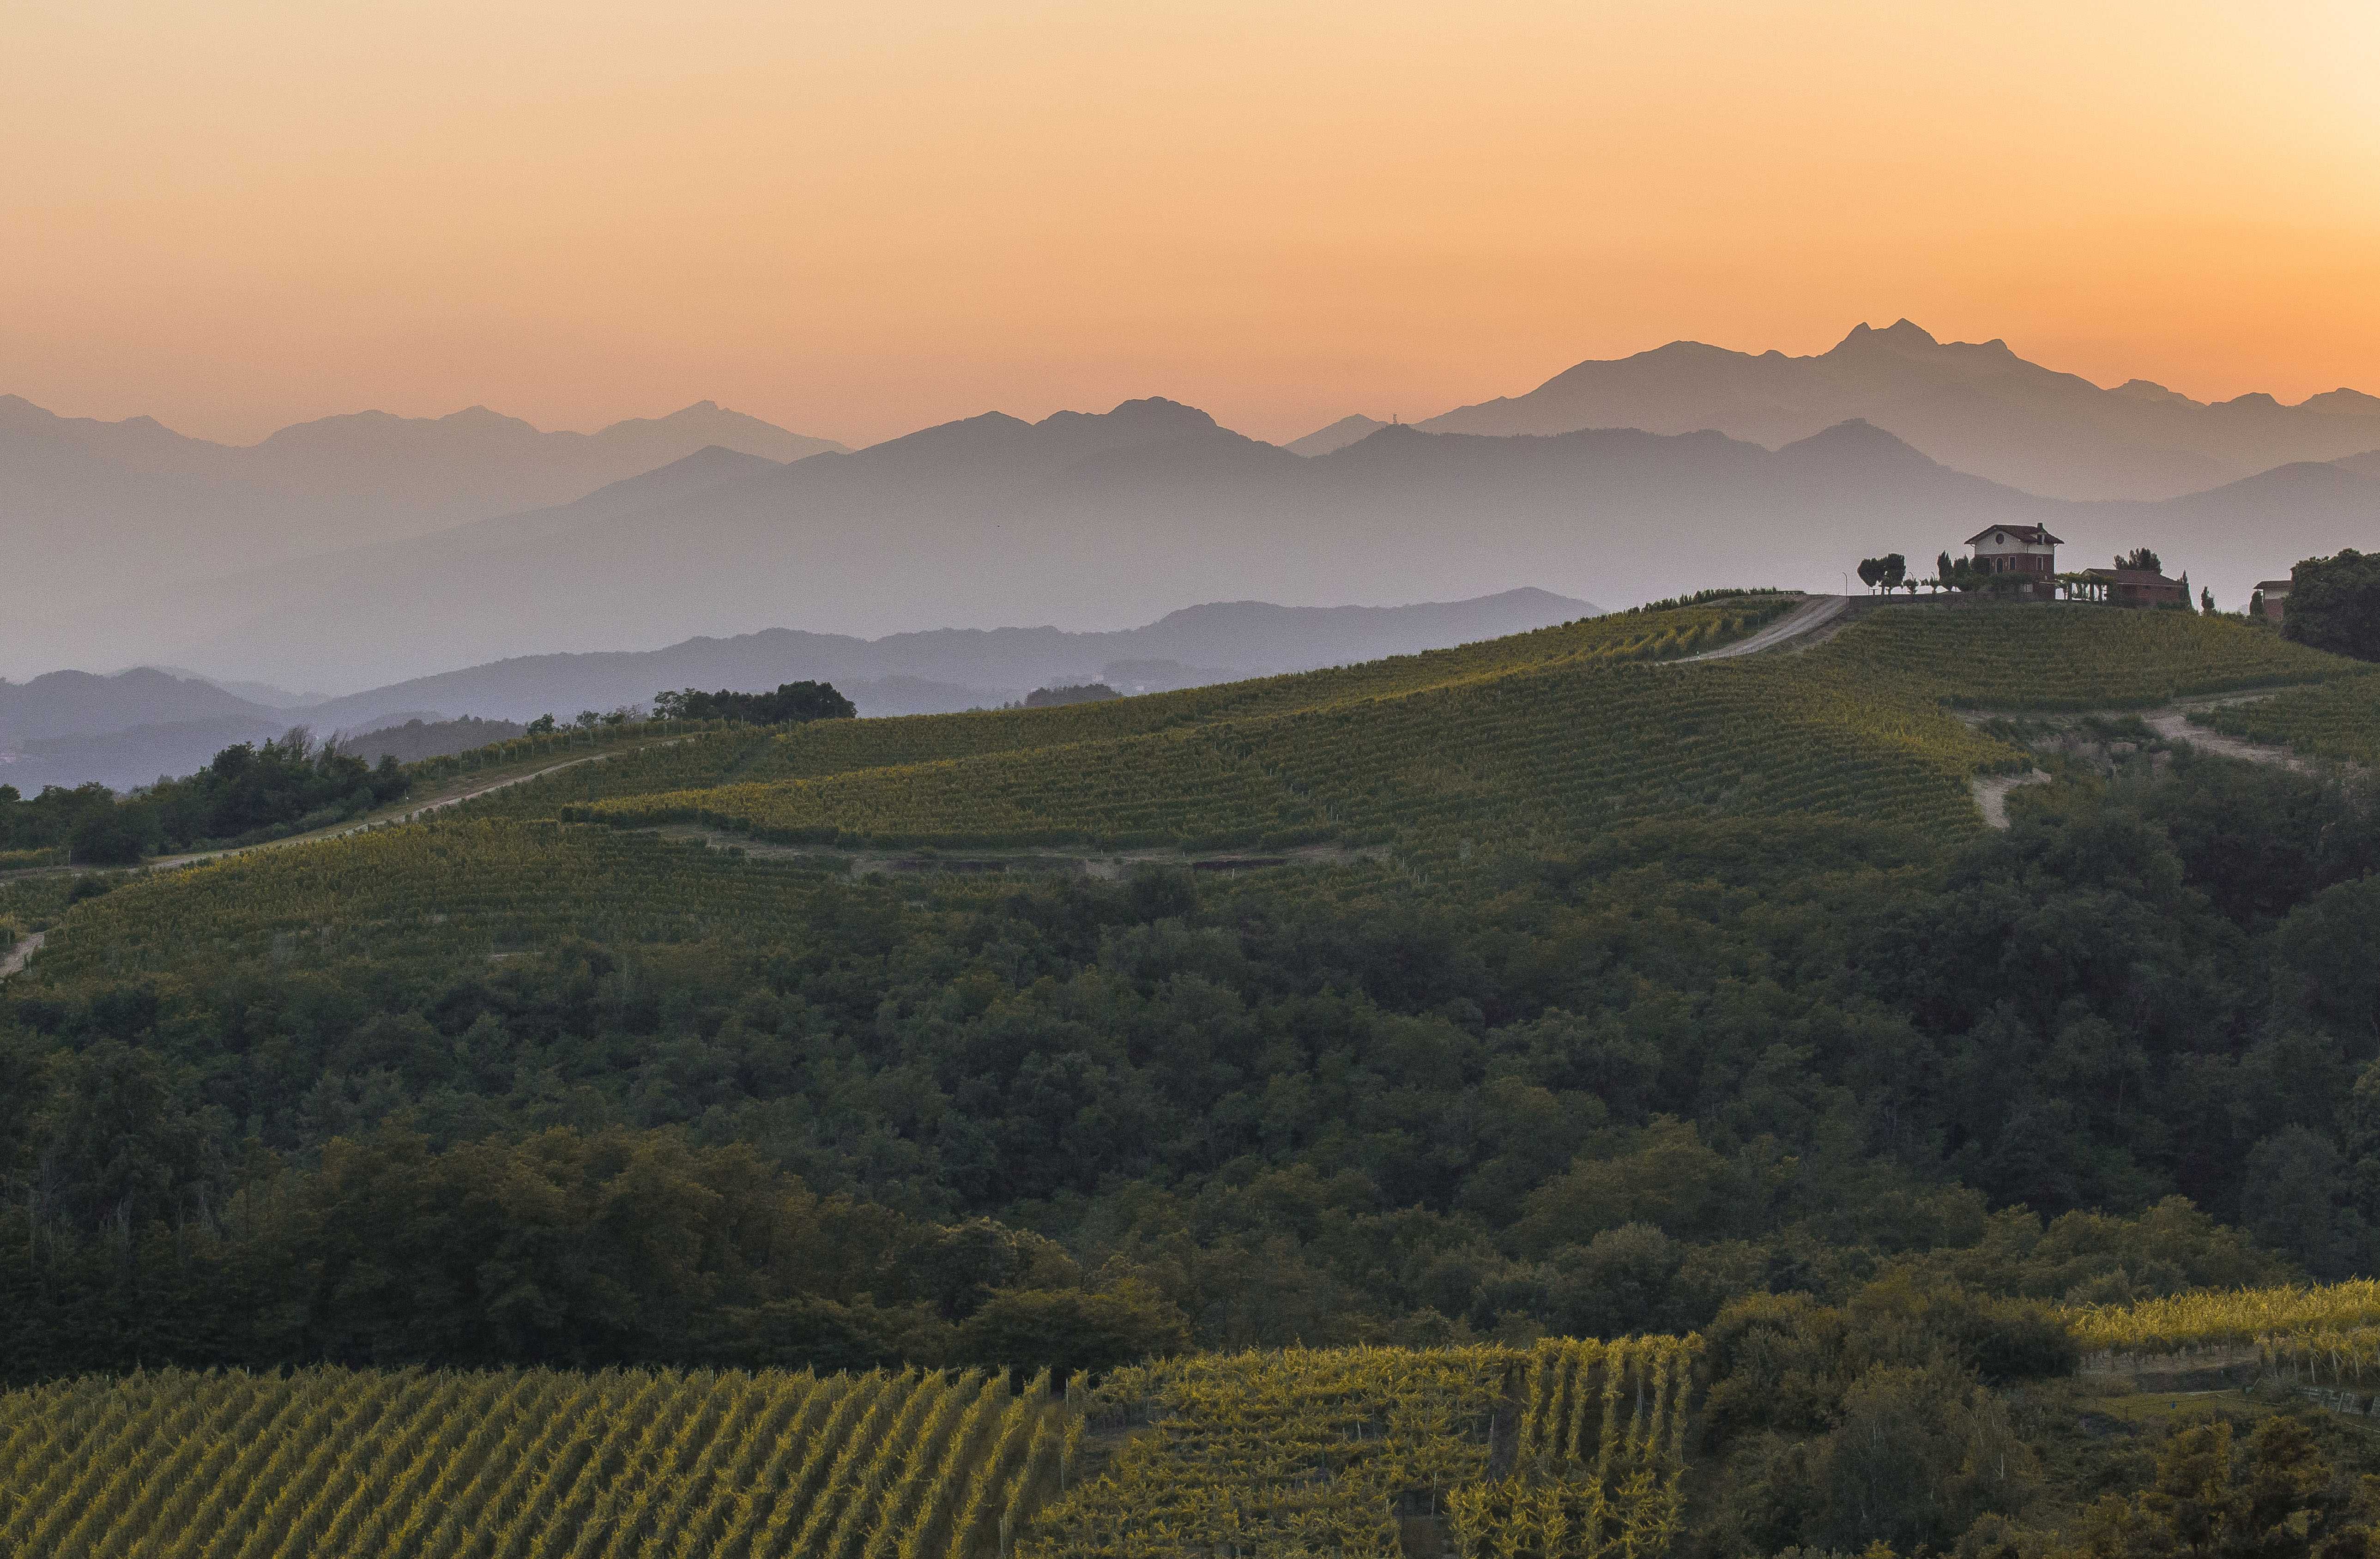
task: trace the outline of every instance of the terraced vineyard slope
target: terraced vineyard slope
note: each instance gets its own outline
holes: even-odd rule
[[[1527,1352],[1491,1346],[1441,1350],[1354,1349],[1194,1358],[1112,1372],[1087,1398],[1094,1424],[1133,1433],[1105,1474],[1070,1492],[1037,1521],[1018,1552],[1027,1559],[1123,1559],[1210,1551],[1329,1553],[1391,1559],[1402,1553],[1560,1555],[1617,1551],[1658,1556],[1676,1534],[1694,1338],[1649,1337],[1613,1343],[1548,1341]]]

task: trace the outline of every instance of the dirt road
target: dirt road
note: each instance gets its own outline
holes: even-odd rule
[[[2007,808],[2007,798],[2010,792],[2021,787],[2048,783],[2052,776],[2037,769],[2026,773],[1981,775],[1970,779],[1971,790],[1986,824],[1992,828],[2005,830],[2010,826]]]
[[[46,932],[33,932],[19,942],[6,955],[0,955],[0,980],[5,980],[22,970],[45,942]]]
[[[1759,653],[1798,639],[1827,626],[1843,614],[1851,604],[1852,597],[1835,595],[1809,597],[1783,616],[1743,639],[1719,649],[1662,664],[1682,664]]]

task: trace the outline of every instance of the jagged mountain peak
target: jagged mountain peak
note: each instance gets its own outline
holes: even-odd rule
[[[1904,316],[1887,327],[1876,329],[1863,322],[1852,328],[1833,349],[1838,352],[1864,346],[1888,345],[1904,347],[1934,347],[1942,344],[1930,333]]]

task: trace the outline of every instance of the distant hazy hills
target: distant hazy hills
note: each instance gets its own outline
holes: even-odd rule
[[[2209,405],[2139,379],[2111,390],[2020,359],[2003,342],[1942,343],[1904,319],[1881,331],[1861,324],[1830,351],[1811,357],[1742,353],[1684,340],[1621,359],[1583,361],[1526,394],[1465,407],[1419,424],[1429,431],[1494,435],[1558,433],[1588,427],[1630,427],[1665,433],[1711,429],[1770,447],[1797,440],[1848,419],[1864,419],[1953,469],[2046,495],[2073,499],[2156,499],[2199,491],[2290,462],[2332,460],[2380,448],[2380,397],[2341,388],[2289,407],[2262,393]]]
[[[1352,415],[1281,446],[1294,454],[1308,457],[1328,454],[1354,443],[1390,424],[1365,415]]]
[[[58,417],[15,396],[0,396],[0,536],[7,566],[0,571],[0,661],[24,663],[33,643],[49,649],[35,664],[100,659],[110,609],[158,589],[322,550],[419,535],[476,519],[565,502],[714,445],[781,462],[842,446],[796,434],[705,401],[664,418],[619,422],[592,434],[548,432],[479,407],[432,420],[367,412],[287,427],[253,446],[230,446],[183,436],[145,417],[116,422]]]
[[[251,576],[182,600],[192,632],[138,656],[204,667],[212,675],[354,688],[527,652],[605,650],[785,626],[871,638],[906,627],[1150,620],[1187,600],[1257,597],[1292,603],[1470,597],[1528,582],[1566,596],[1623,602],[1736,581],[1838,591],[1861,556],[1890,550],[1925,563],[1994,519],[2044,520],[2069,542],[2068,562],[2086,566],[2143,542],[2235,603],[2253,581],[2338,545],[2380,546],[2380,481],[2334,466],[2293,466],[2181,499],[2084,503],[2045,498],[1950,469],[1869,422],[1847,421],[1774,450],[1713,432],[1665,434],[1621,429],[1516,437],[1451,434],[1397,425],[1307,458],[1224,430],[1195,408],[1145,399],[1100,415],[1063,413],[1033,424],[995,413],[787,467],[710,452],[572,505]]]
[[[104,677],[66,671],[0,688],[0,780],[29,793],[40,786],[97,780],[119,788],[196,769],[225,744],[270,737],[304,723],[321,736],[364,730],[410,717],[465,716],[518,720],[644,702],[664,688],[767,689],[788,680],[831,679],[854,699],[864,715],[944,712],[1017,700],[1038,686],[1103,678],[1128,690],[1152,690],[1365,661],[1509,635],[1597,614],[1593,603],[1525,588],[1479,599],[1391,607],[1291,608],[1255,602],[1220,603],[1177,611],[1142,628],[1075,634],[1048,627],[923,631],[869,640],[778,628],[732,639],[700,638],[654,652],[526,656],[421,677],[305,708],[268,707],[200,681],[145,668]],[[365,746],[404,751],[401,738]]]
[[[1583,362],[1525,395],[1458,409],[1415,427],[1352,416],[1282,448],[1232,432],[1197,409],[1158,398],[1030,422],[992,412],[850,452],[706,404],[591,434],[550,433],[479,408],[430,421],[369,414],[309,422],[242,449],[182,437],[144,418],[114,424],[62,418],[0,396],[0,674],[147,663],[200,667],[212,677],[348,692],[514,656],[636,650],[779,628],[872,639],[907,631],[1046,622],[1080,629],[1148,622],[1191,601],[1259,599],[1294,605],[1484,596],[1528,583],[1563,596],[1624,603],[1731,581],[1840,590],[1861,556],[1898,550],[1921,564],[1996,518],[2048,522],[2083,566],[2145,542],[2228,603],[2307,554],[2380,547],[2380,398],[2340,389],[2288,408],[2259,395],[2208,406],[2138,381],[2109,391],[2017,359],[2002,343],[1942,344],[1906,320],[1803,359],[1679,343],[1621,360]],[[883,706],[925,707],[950,695],[886,681]]]

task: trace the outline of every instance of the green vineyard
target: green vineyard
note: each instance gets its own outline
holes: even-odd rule
[[[1883,690],[1813,658],[1672,667],[1563,663],[1521,667],[1480,681],[1156,734],[835,773],[813,779],[744,784],[585,802],[567,814],[625,823],[701,822],[801,844],[1273,847],[1321,840],[1388,845],[1418,862],[1443,863],[1473,853],[1552,852],[1612,825],[1660,816],[1818,813],[1938,828],[1973,825],[1965,782],[1977,770],[2022,762],[2015,750],[1973,731],[1931,700]]]
[[[2298,645],[2242,623],[2189,614],[2068,605],[1911,606],[1881,608],[1812,653],[1811,658],[1882,685],[1902,685],[1958,705],[1991,709],[2061,711],[2146,707],[2181,696],[2313,682],[2364,673],[2360,664]]]
[[[0,1397],[0,1554],[11,1559],[280,1559],[321,1555],[726,1559],[901,1559],[999,1552],[1065,1475],[1082,1421],[1053,1396],[1046,1374],[1014,1392],[1004,1373],[916,1371],[844,1376],[683,1372],[365,1372],[317,1368],[284,1376],[162,1372],[118,1380],[83,1379]]]
[[[475,810],[492,815],[550,817],[565,804],[750,782],[817,778],[849,773],[1031,751],[1185,730],[1213,724],[1334,708],[1431,689],[1458,688],[1523,670],[1657,662],[1698,652],[1742,637],[1786,610],[1789,603],[1744,598],[1645,615],[1618,614],[1470,645],[1335,668],[1110,701],[1053,708],[814,723],[785,732],[730,730],[586,764],[474,803]]]
[[[2338,678],[2362,668],[2243,626],[2193,615],[2074,608],[1884,606],[1807,652],[1682,666],[1658,664],[1742,635],[1781,608],[1742,601],[1598,619],[1450,651],[1329,671],[1065,709],[818,724],[780,735],[729,733],[575,769],[475,805],[493,814],[710,825],[793,844],[857,847],[1282,848],[1318,842],[1380,846],[1433,871],[1475,855],[1544,854],[1615,825],[1650,818],[1812,813],[1941,829],[1973,825],[1968,778],[2026,760],[1949,716],[1947,706],[2063,709],[2140,707],[2185,694]]]
[[[2254,700],[2216,708],[2192,715],[2192,722],[2216,731],[2253,742],[2288,745],[2305,756],[2350,762],[2368,768],[2380,767],[2380,675],[2337,680],[2322,687],[2294,690]]]
[[[270,850],[138,881],[75,907],[34,967],[36,978],[54,984],[193,969],[301,968],[359,959],[385,966],[452,967],[575,936],[625,944],[794,940],[798,936],[806,891],[822,881],[816,871],[601,829],[493,821],[422,823],[295,849]]]
[[[1694,1338],[1433,1350],[1360,1349],[1198,1357],[1121,1370],[1067,1401],[1044,1372],[1016,1390],[1005,1372],[921,1370],[818,1377],[767,1372],[301,1370],[282,1376],[169,1371],[64,1382],[0,1395],[0,1554],[11,1559],[269,1559],[351,1554],[384,1559],[906,1559],[1011,1553],[1050,1559],[1206,1553],[1657,1557],[1675,1536]]]
[[[1093,1424],[1128,1434],[1108,1469],[1053,1504],[1018,1550],[1029,1559],[1148,1559],[1187,1552],[1251,1554],[1309,1553],[1395,1558],[1399,1554],[1579,1556],[1661,1554],[1676,1536],[1694,1338],[1650,1337],[1614,1343],[1548,1341],[1526,1352],[1489,1346],[1441,1350],[1360,1349],[1194,1358],[1113,1371],[1086,1398]]]
[[[1774,603],[1725,603],[1604,618],[1463,648],[1325,672],[1069,708],[690,732],[488,796],[441,821],[226,861],[139,882],[65,915],[32,977],[57,985],[195,965],[393,963],[496,957],[573,935],[608,944],[777,943],[797,936],[820,872],[797,861],[744,859],[598,824],[705,824],[806,846],[1281,849],[1309,844],[1385,847],[1406,871],[1461,871],[1467,862],[1568,854],[1609,830],[1649,820],[1813,816],[1957,833],[1976,826],[1968,778],[2030,760],[1949,713],[1948,701],[2118,703],[2154,685],[2186,691],[2280,675],[2324,678],[2354,666],[2229,623],[2176,615],[2034,608],[1885,607],[1810,652],[1689,665],[1647,664],[1687,644],[1724,641],[1777,611]],[[2356,676],[2208,715],[2210,724],[2350,755],[2369,746],[2380,678]]]

